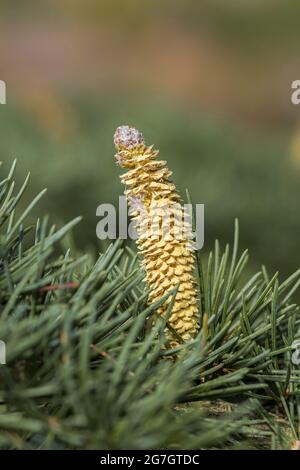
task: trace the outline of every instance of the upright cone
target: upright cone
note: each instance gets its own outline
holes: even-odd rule
[[[126,186],[125,192],[138,235],[137,243],[139,251],[142,257],[142,263],[146,273],[146,281],[150,288],[149,302],[153,303],[175,287],[179,285],[169,320],[170,324],[183,340],[189,340],[195,336],[199,328],[196,290],[195,286],[194,267],[195,263],[192,242],[191,225],[182,207],[174,184],[169,179],[172,173],[167,167],[165,161],[155,160],[159,152],[150,147],[145,145],[143,136],[137,129],[127,126],[119,126],[115,132],[114,141],[117,151],[116,157],[118,165],[128,170],[120,179]],[[158,310],[159,314],[163,315],[172,299],[171,295],[163,306]],[[176,340],[167,333],[172,342],[176,344]]]

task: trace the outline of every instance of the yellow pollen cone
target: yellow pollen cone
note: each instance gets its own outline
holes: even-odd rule
[[[184,211],[180,204],[180,198],[176,191],[176,187],[169,179],[172,173],[167,167],[165,161],[156,160],[158,153],[152,146],[146,146],[143,136],[137,129],[127,126],[119,126],[115,132],[114,140],[117,151],[116,160],[120,167],[124,168],[128,171],[121,176],[121,181],[126,185],[125,194],[128,200],[131,215],[135,220],[138,237],[137,244],[142,260],[142,265],[146,272],[146,281],[150,288],[149,302],[153,303],[179,285],[169,322],[173,329],[185,340],[190,340],[197,334],[199,327],[199,318],[197,306],[196,281],[194,274],[195,257],[191,245],[191,229],[190,222],[183,217]],[[164,315],[170,303],[169,298],[162,307],[157,310],[159,314]],[[170,332],[167,332],[168,338],[172,340],[172,344],[177,344]],[[182,230],[177,230],[182,223]],[[166,221],[170,224],[165,226]]]

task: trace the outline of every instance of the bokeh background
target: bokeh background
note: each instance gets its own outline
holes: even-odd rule
[[[0,158],[3,162],[2,176],[14,157],[18,157],[18,177],[21,182],[29,169],[32,175],[30,189],[22,204],[26,204],[45,185],[49,191],[39,205],[38,213],[49,213],[51,219],[60,223],[81,214],[84,220],[75,232],[76,243],[83,250],[97,250],[99,246],[96,236],[96,207],[103,202],[116,203],[123,189],[119,181],[120,169],[114,164],[112,138],[115,127],[120,124],[129,123],[141,129],[149,143],[155,143],[174,172],[174,179],[182,191],[188,187],[195,201],[206,206],[205,248],[210,248],[217,236],[223,243],[231,240],[235,215],[240,218],[242,246],[250,249],[253,268],[265,263],[272,271],[279,269],[284,275],[300,266],[300,217],[298,207],[300,192],[300,108],[291,104],[291,81],[300,79],[299,28],[300,0],[94,0],[54,0],[15,2],[2,0],[0,4],[0,78],[7,82],[7,106],[0,106]]]

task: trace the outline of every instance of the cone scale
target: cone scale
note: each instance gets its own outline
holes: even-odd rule
[[[195,260],[192,241],[192,230],[191,225],[180,203],[180,199],[175,186],[170,179],[172,173],[168,168],[165,161],[157,160],[159,152],[151,146],[146,146],[143,136],[137,129],[127,126],[119,126],[115,132],[114,141],[117,150],[116,159],[119,166],[127,170],[120,178],[125,187],[125,194],[127,198],[131,216],[135,222],[138,249],[141,256],[141,263],[145,271],[145,280],[150,289],[149,303],[155,302],[171,291],[178,287],[169,319],[169,323],[176,332],[185,341],[193,338],[197,333],[199,326],[198,305],[194,272]],[[161,316],[166,312],[168,305],[172,300],[171,295],[158,311]],[[176,340],[170,337],[171,333],[167,332],[171,342],[176,345]]]

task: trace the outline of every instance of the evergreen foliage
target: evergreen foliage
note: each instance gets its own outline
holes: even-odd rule
[[[204,268],[198,254],[200,333],[196,339],[170,349],[165,333],[169,318],[160,318],[156,313],[166,297],[149,306],[136,254],[118,240],[102,254],[94,266],[88,257],[63,251],[61,241],[80,219],[75,219],[60,229],[48,225],[47,218],[38,220],[34,226],[25,225],[27,216],[43,194],[39,194],[22,214],[18,214],[18,204],[27,186],[28,176],[21,188],[15,192],[14,163],[7,177],[0,184],[1,263],[0,268],[1,309],[0,322],[0,339],[6,343],[6,365],[0,365],[0,447],[6,449],[196,449],[223,448],[290,448],[299,438],[300,414],[300,369],[292,361],[293,344],[299,333],[299,307],[291,302],[300,281],[300,270],[281,283],[276,274],[270,278],[265,268],[245,282],[243,273],[248,257],[247,251],[238,256],[238,226],[236,222],[233,249],[228,246],[222,251],[218,241]]]

